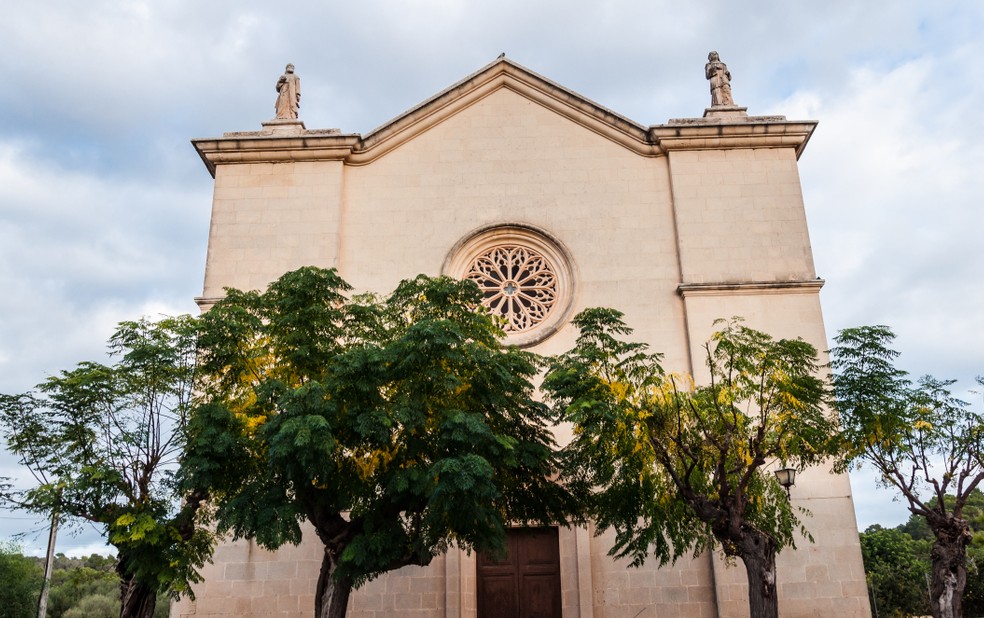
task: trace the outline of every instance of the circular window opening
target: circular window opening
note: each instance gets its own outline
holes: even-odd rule
[[[482,304],[492,313],[502,318],[506,337],[505,344],[524,346],[534,345],[554,333],[567,316],[573,296],[573,267],[568,253],[559,243],[542,232],[525,226],[498,226],[480,230],[457,244],[445,262],[444,273],[455,277],[471,279],[477,284],[483,295]]]

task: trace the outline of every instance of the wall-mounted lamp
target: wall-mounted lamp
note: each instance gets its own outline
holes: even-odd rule
[[[778,482],[787,492],[787,498],[790,498],[790,488],[795,484],[796,470],[792,468],[784,468],[773,471]]]

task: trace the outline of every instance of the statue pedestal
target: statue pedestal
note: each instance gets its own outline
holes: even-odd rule
[[[704,117],[670,119],[667,125],[659,126],[679,126],[683,125],[696,126],[743,125],[769,123],[786,123],[786,117],[781,115],[769,116],[748,116],[746,107],[728,106],[719,106],[705,109]]]
[[[279,134],[297,134],[305,131],[306,127],[302,121],[295,119],[274,119],[260,123],[263,128],[262,133]]]
[[[720,117],[742,117],[747,116],[747,107],[733,106],[714,106],[705,109],[703,118]]]

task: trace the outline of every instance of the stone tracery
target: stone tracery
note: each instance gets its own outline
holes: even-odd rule
[[[545,320],[557,302],[557,279],[549,262],[544,256],[532,248],[511,244],[495,246],[476,256],[465,277],[476,282],[484,296],[482,304],[495,314],[502,316],[507,321],[503,329],[508,333],[520,333],[530,330]]]

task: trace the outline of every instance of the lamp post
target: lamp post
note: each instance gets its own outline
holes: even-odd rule
[[[779,484],[786,490],[788,499],[790,499],[790,488],[795,484],[796,470],[792,468],[783,468],[773,471]]]

